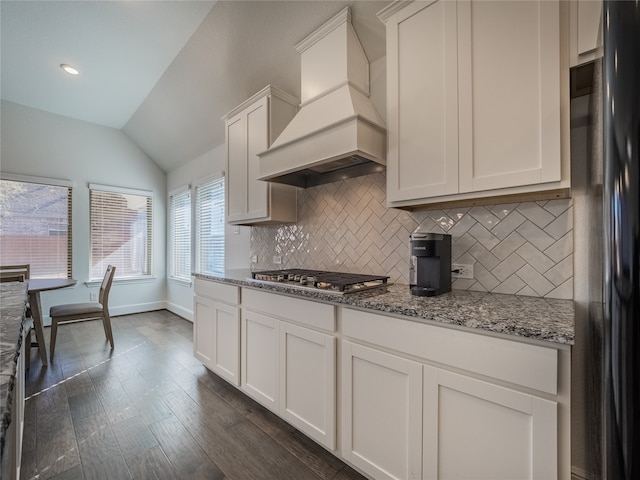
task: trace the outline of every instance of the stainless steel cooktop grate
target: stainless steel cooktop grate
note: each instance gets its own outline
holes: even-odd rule
[[[259,271],[252,272],[252,278],[259,281],[283,284],[290,286],[309,288],[341,293],[347,293],[360,291],[385,285],[389,277],[385,276],[358,274],[305,269],[286,269],[280,270]]]

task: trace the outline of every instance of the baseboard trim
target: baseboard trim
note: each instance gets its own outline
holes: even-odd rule
[[[165,301],[160,301],[156,302],[151,302],[142,304],[138,304],[115,307],[110,308],[110,315],[115,316],[146,312],[166,309],[167,306]]]
[[[193,323],[193,311],[179,305],[170,302],[166,302],[166,309],[171,312]]]

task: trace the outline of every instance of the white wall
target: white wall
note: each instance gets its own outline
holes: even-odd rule
[[[224,143],[167,174],[167,192],[189,185],[193,186],[198,180],[217,172],[226,170],[226,160]],[[251,231],[250,227],[235,227],[226,225],[225,230],[225,269],[250,268],[250,237]],[[168,280],[167,285],[167,308],[177,314],[189,320],[193,320],[193,291],[192,286],[179,282]],[[192,199],[195,194],[192,188]]]
[[[57,115],[9,102],[3,101],[1,107],[1,130],[0,171],[10,173],[68,180],[73,180],[73,238],[72,275],[79,282],[74,288],[42,293],[43,314],[47,315],[51,304],[89,301],[89,291],[95,292],[99,288],[85,285],[89,275],[89,183],[94,183],[153,191],[153,259],[152,270],[154,280],[123,284],[114,283],[110,296],[110,309],[114,315],[165,308],[166,208],[167,203],[166,174],[130,140],[121,131]]]

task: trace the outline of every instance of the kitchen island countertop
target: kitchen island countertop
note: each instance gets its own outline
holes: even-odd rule
[[[529,339],[568,345],[574,345],[574,304],[573,300],[548,299],[535,297],[488,293],[463,290],[456,290],[434,297],[417,297],[410,294],[409,286],[405,284],[394,284],[368,291],[338,295],[320,290],[304,290],[283,285],[268,284],[252,280],[250,269],[236,269],[217,274],[193,274],[197,278],[210,280],[324,302],[404,316],[410,320],[431,322]]]

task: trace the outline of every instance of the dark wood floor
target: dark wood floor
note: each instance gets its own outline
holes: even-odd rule
[[[350,480],[364,478],[286,423],[206,369],[192,355],[192,324],[166,311],[113,317],[115,350],[108,349],[100,321],[93,321],[59,327],[55,361],[47,367],[42,367],[36,349],[32,350],[31,368],[27,375],[27,393],[22,468],[22,479],[200,479]],[[49,329],[44,330],[48,342]]]

